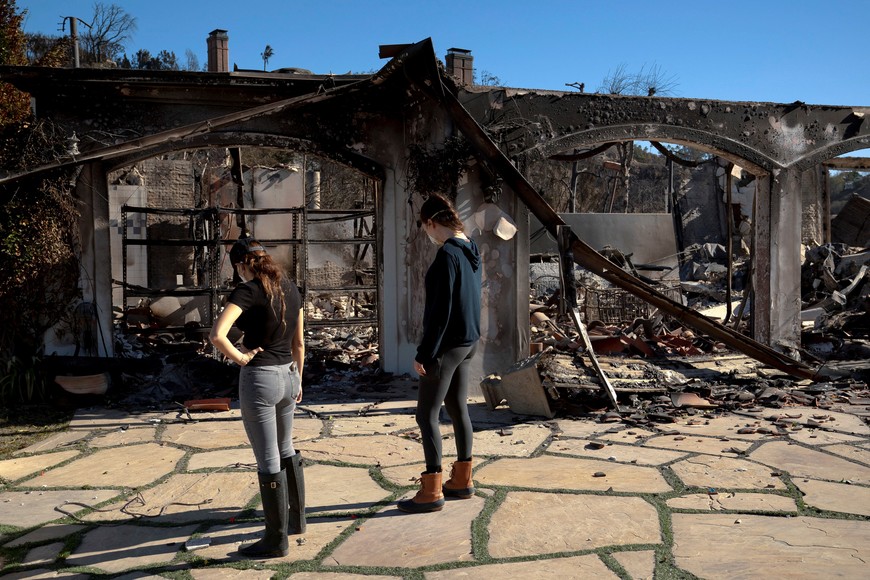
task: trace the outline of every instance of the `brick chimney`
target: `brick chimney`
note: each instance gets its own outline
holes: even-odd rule
[[[446,57],[446,65],[447,73],[455,78],[459,83],[471,86],[474,82],[473,57],[470,50],[458,48],[449,48]]]
[[[207,68],[208,72],[229,72],[228,57],[228,36],[226,30],[216,29],[211,32],[207,39]]]

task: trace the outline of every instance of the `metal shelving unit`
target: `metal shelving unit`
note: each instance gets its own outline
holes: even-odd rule
[[[222,292],[218,285],[220,254],[219,248],[220,240],[219,214],[216,208],[195,209],[177,208],[142,207],[123,205],[121,209],[122,219],[122,282],[123,304],[126,310],[129,298],[174,296],[181,297],[206,296],[209,298],[209,319],[205,325],[211,327],[219,309],[219,297]],[[128,282],[128,249],[131,246],[193,247],[203,249],[202,260],[206,267],[196,275],[203,278],[195,287],[184,288],[159,289],[135,286]],[[170,215],[187,217],[193,226],[193,220],[199,220],[208,239],[164,239],[156,240],[127,238],[129,213],[137,213],[153,215]],[[170,332],[183,332],[185,327],[168,327],[160,330]],[[190,232],[200,231],[195,227],[189,227]],[[138,332],[146,332],[151,330],[147,329]],[[133,333],[138,331],[128,330]]]
[[[216,207],[204,209],[191,209],[138,207],[122,205],[123,302],[126,309],[129,298],[173,296],[185,297],[208,296],[210,319],[202,325],[211,327],[220,309],[220,297],[231,292],[231,288],[223,288],[220,281],[221,245],[227,246],[234,243],[235,239],[221,240],[220,224],[222,215],[242,215],[249,216],[286,214],[290,222],[291,238],[257,238],[266,246],[290,245],[290,267],[295,274],[306,303],[321,295],[348,295],[353,305],[352,317],[322,319],[306,317],[306,325],[316,327],[367,325],[378,326],[379,282],[376,261],[377,252],[376,215],[375,209],[355,210],[321,210],[302,207],[251,209]],[[203,253],[201,260],[205,265],[203,279],[195,288],[173,289],[158,289],[135,286],[128,283],[127,272],[127,249],[132,246],[167,246],[200,248]],[[207,239],[127,239],[127,216],[131,213],[184,216],[191,220],[202,220]],[[335,247],[340,254],[342,246],[352,246],[351,283],[336,284],[322,283],[311,270],[311,253],[318,247]],[[338,224],[351,221],[350,227],[333,228],[333,231],[349,230],[353,232],[352,237],[310,237],[311,225]],[[160,329],[169,332],[183,332],[185,327]],[[372,261],[372,267],[365,268],[366,257]],[[130,329],[131,333],[152,331]],[[196,232],[198,228],[190,227],[190,232]],[[371,305],[365,310],[361,304]]]

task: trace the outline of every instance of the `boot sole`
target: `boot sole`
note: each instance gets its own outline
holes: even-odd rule
[[[255,559],[265,559],[282,557],[286,557],[289,553],[289,548],[285,550],[276,550],[267,552],[250,554],[243,552],[240,548],[238,551],[239,554],[246,558]]]
[[[406,504],[403,502],[398,502],[397,505],[398,509],[407,513],[428,513],[442,510],[444,506],[443,499],[440,503],[420,504],[416,504],[410,501]]]
[[[443,488],[442,492],[445,497],[457,498],[462,499],[468,499],[474,496],[474,488],[456,489],[456,490],[445,488]]]

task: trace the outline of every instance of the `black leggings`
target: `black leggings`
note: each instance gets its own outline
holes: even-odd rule
[[[441,466],[442,450],[439,422],[440,407],[443,402],[452,421],[458,460],[471,459],[473,430],[467,407],[469,368],[470,362],[476,351],[477,342],[470,346],[457,347],[447,350],[433,363],[425,367],[426,375],[420,377],[416,418],[421,433],[427,472]]]

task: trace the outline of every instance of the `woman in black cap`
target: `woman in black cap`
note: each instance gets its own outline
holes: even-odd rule
[[[292,424],[296,405],[302,398],[301,374],[305,355],[302,302],[299,291],[267,253],[262,245],[250,238],[241,238],[230,250],[230,261],[243,282],[234,289],[210,334],[211,343],[230,360],[240,365],[239,396],[243,424],[255,455],[266,529],[263,539],[239,549],[240,554],[251,557],[285,557],[289,550],[288,533],[302,533],[305,529],[304,502],[304,483],[299,451],[294,450],[292,439]],[[227,337],[233,324],[244,333],[239,349]]]

